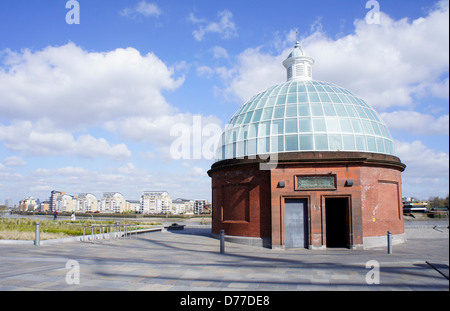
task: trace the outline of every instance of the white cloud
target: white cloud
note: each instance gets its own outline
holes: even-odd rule
[[[117,171],[122,174],[131,174],[136,173],[137,169],[133,163],[129,162],[124,166],[119,168],[118,167]]]
[[[4,51],[3,64],[0,62],[0,115],[6,119],[37,120],[44,118],[50,119],[59,127],[79,129],[98,124],[117,117],[141,115],[160,115],[169,113],[172,109],[161,93],[165,90],[174,90],[182,84],[184,79],[173,79],[173,70],[169,68],[157,57],[152,53],[142,56],[135,48],[119,49],[108,52],[88,52],[73,44],[73,42],[59,47],[48,47],[43,50],[34,52],[27,50],[17,53],[8,50]]]
[[[442,84],[441,75],[448,74],[449,34],[449,13],[448,2],[446,7],[433,11],[427,16],[411,21],[405,18],[397,21],[382,13],[381,25],[369,25],[363,20],[356,20],[355,25],[355,33],[335,40],[330,39],[324,33],[316,33],[305,39],[304,43],[308,53],[316,59],[317,64],[314,68],[316,78],[332,81],[342,84],[364,98],[373,106],[380,109],[384,109],[393,106],[411,106],[414,101],[413,97],[419,92],[423,95],[426,90]]]
[[[449,135],[449,115],[443,115],[437,118],[429,114],[425,114],[414,111],[397,111],[393,112],[387,113],[382,113],[381,116],[391,130],[402,130],[406,131],[411,134],[432,135]]]
[[[418,97],[424,97],[428,95],[430,95],[434,97],[448,100],[449,98],[449,79],[448,77],[441,81],[434,81],[430,82],[424,81],[417,86],[414,90]]]
[[[203,168],[199,167],[192,167],[190,170],[190,174],[194,177],[206,177],[207,175],[207,173]]]
[[[53,171],[53,175],[68,176],[72,177],[75,176],[83,176],[88,174],[89,172],[90,171],[84,168],[68,166],[68,167],[59,168]]]
[[[121,144],[111,145],[103,138],[96,139],[90,135],[80,135],[76,141],[73,147],[73,152],[78,155],[88,158],[92,158],[101,157],[110,158],[116,160],[123,160],[131,157],[131,153],[125,144]]]
[[[218,46],[214,46],[212,50],[213,52],[214,58],[218,59],[221,58],[229,58],[229,56],[227,50],[225,48]]]
[[[194,149],[198,152],[202,153],[201,147],[211,142],[207,140],[213,137],[213,134],[207,131],[213,126],[216,129],[221,129],[221,122],[216,116],[207,116],[193,115],[189,113],[178,113],[173,115],[167,115],[155,118],[145,117],[132,117],[105,123],[105,129],[114,133],[122,138],[144,143],[149,143],[157,148],[166,159],[174,159],[170,149],[172,143],[185,137],[187,141],[184,145],[189,147],[187,151],[193,159]],[[197,141],[203,145],[199,146],[193,144]],[[183,130],[183,134],[175,131],[177,129]],[[174,131],[176,136],[172,136]]]
[[[281,64],[288,54],[285,53],[275,56],[262,52],[260,47],[258,48],[251,48],[247,49],[239,55],[235,66],[229,69],[223,67],[217,68],[217,72],[220,74],[221,78],[225,80],[227,86],[224,91],[224,95],[229,96],[236,97],[241,104],[256,94],[275,84],[286,80],[286,74]]]
[[[174,90],[184,82],[184,77],[175,79],[173,69],[168,67],[152,53],[142,56],[135,48],[118,49],[108,52],[88,52],[72,43],[63,46],[46,48],[39,51],[24,50],[20,52],[3,51],[0,60],[0,115],[9,123],[0,124],[0,141],[9,149],[23,154],[44,156],[75,155],[87,158],[103,157],[118,160],[128,159],[132,155],[125,144],[111,144],[104,138],[98,138],[89,134],[90,128],[101,127],[109,129],[118,127],[110,125],[115,123],[130,127],[126,132],[128,137],[136,137],[144,133],[133,133],[133,127],[129,120],[146,120],[145,126],[139,123],[141,129],[148,128],[161,134],[155,136],[156,144],[160,143],[158,136],[168,137],[169,129],[157,121],[176,118],[177,110],[166,102],[163,92]],[[153,143],[151,137],[144,142]]]
[[[390,107],[413,107],[415,97],[434,96],[441,98],[448,98],[448,90],[449,46],[449,12],[448,1],[443,1],[426,16],[413,20],[404,19],[395,20],[382,13],[381,25],[369,25],[363,20],[355,20],[355,32],[336,39],[331,38],[319,27],[314,27],[314,32],[302,38],[301,42],[306,54],[314,58],[316,62],[313,68],[313,78],[317,80],[330,81],[348,89],[364,98],[369,104],[379,110],[385,110]],[[275,55],[263,51],[262,47],[247,49],[239,55],[233,67],[228,69],[228,77],[225,81],[225,94],[237,96],[242,104],[257,92],[264,91],[268,86],[286,81],[286,72],[281,63],[287,56],[292,48],[292,31],[288,34],[289,48],[285,49],[286,43],[280,44],[276,37],[274,43],[278,48]]]
[[[428,148],[421,141],[417,140],[411,143],[396,141],[396,150],[399,157],[407,166],[406,172],[411,175],[415,175],[425,177],[435,177],[442,178],[444,177],[448,179],[449,173],[449,154],[445,152],[437,152]]]
[[[145,151],[147,152],[140,152],[139,155],[141,158],[146,159],[154,159],[156,158],[156,154],[155,153],[150,151]]]
[[[210,78],[215,74],[215,70],[212,68],[208,66],[201,66],[197,67],[196,71],[198,75],[203,77]]]
[[[403,191],[403,196],[413,196],[426,199],[431,196],[444,196],[448,195],[449,187],[449,154],[445,152],[438,152],[437,151],[427,148],[421,141],[417,140],[411,143],[396,141],[396,147],[397,153],[400,158],[407,166],[402,175],[403,185],[403,189],[408,188],[407,192]]]
[[[162,12],[158,5],[154,3],[149,3],[145,1],[140,1],[135,7],[131,8],[124,8],[120,13],[121,15],[126,17],[137,18],[138,16],[151,17],[158,17]]]
[[[18,167],[20,166],[24,166],[26,165],[26,161],[19,157],[15,156],[10,156],[12,157],[8,157],[3,160],[3,163],[8,166],[14,166]]]
[[[101,157],[110,158],[116,160],[122,160],[130,157],[131,153],[125,144],[110,145],[104,138],[97,139],[88,134],[80,135],[76,140],[71,133],[57,129],[44,127],[39,122],[35,125],[29,121],[16,121],[6,126],[0,125],[0,141],[3,141],[6,147],[10,150],[28,155],[41,156],[55,156],[68,154],[72,154],[87,158],[94,158]]]
[[[199,24],[199,28],[193,31],[192,33],[194,37],[197,41],[202,41],[207,33],[212,33],[219,34],[222,38],[227,39],[233,38],[238,36],[237,28],[233,20],[233,13],[226,9],[217,13],[219,20],[218,22],[208,22],[207,20],[203,19],[196,18],[191,12],[189,16],[189,21],[195,24]]]
[[[64,131],[58,130],[49,131],[40,125],[34,126],[31,121],[14,121],[9,125],[0,125],[0,139],[9,150],[23,153],[29,155],[57,155],[65,153],[74,145],[74,137],[69,133]]]

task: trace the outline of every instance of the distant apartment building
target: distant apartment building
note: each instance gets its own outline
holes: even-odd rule
[[[196,201],[187,199],[178,198],[172,201],[172,213],[174,214],[178,214],[185,215],[194,214],[194,206],[195,202]]]
[[[189,200],[184,199],[180,198],[176,198],[178,199],[172,200],[172,210],[171,208],[172,214],[186,214],[186,202],[189,202]]]
[[[50,211],[55,211],[56,209],[57,200],[58,196],[63,195],[65,195],[65,192],[64,192],[53,190],[52,192],[51,190],[51,195],[49,199],[50,203]]]
[[[28,197],[28,198],[21,200],[19,204],[19,210],[22,211],[35,211],[36,207],[37,209],[37,204],[36,199],[35,199],[32,197]]]
[[[41,202],[39,210],[41,212],[49,212],[51,211],[50,206],[50,202],[48,201],[44,201],[42,202]]]
[[[172,201],[172,213],[175,214],[184,214],[185,210],[185,207],[183,199],[178,199],[180,198],[173,200]]]
[[[141,197],[141,204],[140,213],[145,214],[170,214],[172,210],[172,200],[167,191],[145,191]]]
[[[98,212],[99,210],[98,201],[94,194],[87,193],[82,193],[78,195],[77,206],[76,210],[80,212],[90,213],[91,212]]]
[[[203,214],[205,214],[206,208],[205,210],[205,206],[209,203],[208,202],[207,200],[195,200],[194,203],[194,214],[198,215]]]
[[[104,192],[102,198],[98,199],[94,194],[88,193],[81,193],[77,196],[68,195],[66,192],[53,190],[49,200],[40,205],[40,210],[45,211],[52,212],[56,210],[59,212],[71,212],[92,213],[96,212],[107,213],[122,213],[127,212],[147,214],[174,214],[179,215],[210,214],[210,209],[207,200],[193,200],[180,198],[173,200],[167,191],[144,191],[140,200],[126,200],[122,194],[118,192]],[[20,202],[22,210],[31,208],[29,203],[24,200]],[[39,202],[35,202],[33,210],[39,209]]]
[[[140,200],[127,200],[127,212],[138,213],[140,212],[141,202]]]
[[[193,200],[186,200],[185,203],[185,214],[188,215],[194,215],[194,213],[195,201]]]
[[[56,199],[56,211],[61,212],[75,212],[77,208],[77,198],[78,197],[65,194],[61,195],[58,195]]]
[[[112,213],[122,213],[128,210],[127,207],[127,203],[124,197],[121,193],[115,192],[105,192],[101,201],[101,205],[100,210],[101,212]]]

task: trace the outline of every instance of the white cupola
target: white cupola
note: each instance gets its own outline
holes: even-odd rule
[[[304,52],[301,47],[299,41],[296,42],[294,49],[289,55],[287,59],[283,63],[283,64],[287,71],[287,81],[299,81],[312,80],[312,65],[314,64],[314,60],[307,56],[305,56]]]

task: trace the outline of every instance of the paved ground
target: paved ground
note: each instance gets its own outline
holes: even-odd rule
[[[44,245],[37,247],[30,245],[0,245],[0,291],[20,290],[87,291],[110,290],[215,291],[225,290],[246,291],[351,290],[449,290],[448,271],[449,259],[449,233],[447,228],[411,228],[407,229],[408,243],[394,247],[394,253],[389,256],[384,248],[368,250],[345,250],[341,249],[314,251],[306,250],[273,250],[226,243],[226,255],[219,254],[219,241],[208,236],[204,229],[187,229],[183,232],[157,232],[141,234],[136,238],[96,244],[76,242]],[[366,268],[366,263],[372,260],[379,262],[379,284],[367,284],[366,278],[373,275],[376,270],[373,265]],[[79,284],[67,284],[77,280],[77,265],[79,265]]]

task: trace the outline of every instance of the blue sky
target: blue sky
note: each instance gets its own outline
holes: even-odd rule
[[[66,0],[12,1],[0,0],[0,203],[10,197],[14,202],[31,195],[45,201],[53,188],[72,194],[90,192],[100,197],[104,191],[119,191],[129,199],[138,199],[144,190],[167,190],[173,198],[210,199],[210,180],[206,173],[214,161],[205,156],[195,159],[195,120],[201,120],[201,130],[223,128],[238,108],[253,95],[285,80],[285,71],[281,63],[292,49],[297,31],[305,52],[315,60],[313,79],[332,82],[361,96],[379,112],[390,128],[400,158],[409,167],[403,174],[403,195],[424,198],[435,195],[447,196],[449,186],[449,121],[448,68],[449,48],[448,1],[412,0],[379,1],[381,15],[380,24],[367,24],[366,1],[345,0],[295,1],[235,1],[79,0],[80,24],[66,23]],[[169,134],[177,127],[187,129],[190,136],[190,158],[176,159],[170,149],[177,137]],[[201,143],[205,144],[209,136],[204,133]]]

